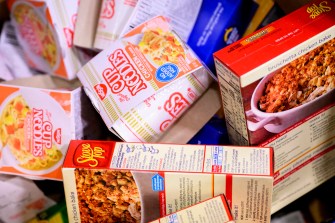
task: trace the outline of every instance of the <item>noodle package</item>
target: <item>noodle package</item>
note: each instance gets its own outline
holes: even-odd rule
[[[164,133],[206,90],[212,81],[212,77],[195,55],[170,27],[169,23],[165,17],[158,16],[136,27],[99,54],[84,66],[77,75],[84,87],[85,91],[100,114],[109,129],[125,141],[142,142],[157,142]]]
[[[45,88],[33,86],[23,86],[17,81],[0,83],[1,96],[0,101],[0,147],[1,151],[0,166],[0,172],[9,174],[20,175],[28,178],[62,180],[62,176],[60,170],[70,140],[78,138],[88,137],[84,131],[86,127],[82,115],[82,107],[85,107],[85,113],[93,118],[95,111],[93,107],[84,105],[86,95],[82,93],[81,89],[78,84],[70,83],[77,87],[67,90],[59,90],[48,88],[44,85],[46,82],[61,84],[48,76],[36,76],[31,79],[23,79],[23,82],[41,83]],[[97,126],[98,122],[94,119],[93,124]],[[92,129],[92,132],[98,133],[97,129]],[[89,103],[87,97],[85,102]],[[94,111],[93,115],[90,111]]]
[[[78,6],[78,0],[57,1],[43,0],[45,1],[27,0],[9,0],[8,5],[10,12],[11,21],[15,28],[18,40],[23,49],[27,61],[31,67],[44,73],[49,73],[70,80],[76,78],[76,73],[81,66],[84,59],[84,53],[73,45],[73,32],[75,24]]]

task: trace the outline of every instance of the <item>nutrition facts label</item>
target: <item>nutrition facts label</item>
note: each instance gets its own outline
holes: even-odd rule
[[[223,64],[216,60],[215,62],[220,86],[221,94],[223,98],[223,104],[226,122],[227,122],[227,129],[229,134],[230,140],[233,144],[242,145],[248,145],[248,135],[246,121],[243,106],[243,99],[241,93],[239,84],[239,80],[232,72],[225,68]]]

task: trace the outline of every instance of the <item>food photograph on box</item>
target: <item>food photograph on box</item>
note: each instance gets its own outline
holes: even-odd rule
[[[165,223],[253,223],[328,223],[333,221],[335,214],[335,65],[335,0],[185,0],[181,1],[159,0],[0,0],[0,223],[103,223],[108,222]]]

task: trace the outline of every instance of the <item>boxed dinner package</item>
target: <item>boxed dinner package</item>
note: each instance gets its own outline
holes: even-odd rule
[[[224,195],[219,195],[199,203],[176,212],[151,222],[152,223],[164,223],[185,222],[194,223],[198,222],[207,223],[228,223],[228,222],[232,223],[234,222],[228,205]]]
[[[78,4],[77,0],[56,1],[48,0],[41,1],[35,0],[7,0],[11,21],[15,28],[19,42],[23,49],[26,58],[30,66],[35,69],[44,73],[50,73],[71,80],[76,78],[76,73],[82,65],[81,60],[84,55],[77,48],[73,47],[73,32],[76,19]]]
[[[70,139],[96,139],[103,136],[103,123],[100,117],[97,113],[82,89],[79,81],[68,82],[57,77],[53,77],[49,75],[37,75],[31,78],[24,78],[0,83],[0,134],[1,142],[0,173],[13,174],[35,179],[45,179],[62,180],[61,168],[68,146]]]
[[[65,194],[70,222],[88,222],[93,219],[100,219],[104,222],[112,221],[121,222],[148,222],[221,194],[225,195],[234,218],[238,222],[270,222],[270,214],[273,184],[273,152],[271,147],[245,147],[213,145],[165,144],[116,142],[112,141],[72,140],[69,145],[68,151],[62,168]]]
[[[273,203],[273,212],[278,210],[317,186],[335,174],[334,166],[330,166],[330,161],[335,159],[334,139],[335,83],[335,2],[327,0],[315,1],[284,17],[214,54],[228,132],[231,143],[241,145],[253,145],[270,146],[274,148],[275,158],[275,183]]]
[[[138,142],[156,142],[176,121],[186,111],[208,90],[213,79],[208,70],[204,68],[196,56],[173,31],[165,17],[158,16],[134,28],[122,38],[115,41],[112,45],[101,52],[80,69],[77,75],[92,103],[99,113],[107,126],[113,133],[125,141]],[[211,116],[220,108],[218,108]]]

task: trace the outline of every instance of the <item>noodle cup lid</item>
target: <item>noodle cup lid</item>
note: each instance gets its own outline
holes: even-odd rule
[[[71,121],[69,116],[70,108],[67,104],[62,102],[69,101],[71,96],[69,92],[62,92],[25,87],[10,86],[1,84],[0,87],[2,93],[0,100],[0,126],[1,146],[2,150],[0,171],[21,175],[35,179],[52,179],[61,180],[61,165],[67,150],[67,146],[72,136],[70,125]]]

